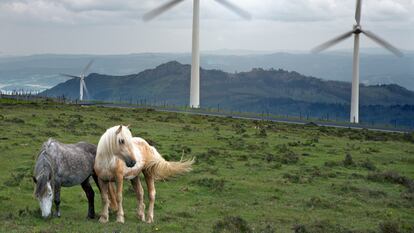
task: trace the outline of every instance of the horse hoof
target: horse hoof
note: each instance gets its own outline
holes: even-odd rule
[[[89,215],[88,213],[87,218],[88,219],[94,219],[95,217],[95,215]]]
[[[152,218],[148,218],[146,222],[146,223],[150,224],[153,223],[153,219]]]
[[[108,222],[108,218],[103,217],[101,216],[99,220],[100,223],[107,223]]]
[[[124,217],[122,216],[118,216],[116,221],[119,223],[124,223]]]
[[[145,214],[143,213],[137,213],[137,218],[142,221],[145,222]]]
[[[138,220],[139,219],[143,222],[145,222],[145,216],[144,215],[142,216],[138,216]]]
[[[56,217],[60,218],[61,216],[60,211],[55,213],[54,212],[54,217]]]

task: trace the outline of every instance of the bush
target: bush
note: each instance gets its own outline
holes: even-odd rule
[[[296,233],[343,233],[347,233],[352,232],[352,231],[338,224],[333,224],[326,220],[322,220],[324,221],[318,221],[308,224],[295,224],[293,227],[293,231]]]
[[[219,233],[223,232],[232,233],[252,233],[253,231],[245,220],[238,216],[229,216],[231,217],[226,217],[222,220],[218,221],[213,227],[213,233]]]
[[[341,164],[339,162],[333,161],[326,161],[324,164],[324,166],[329,167],[339,166]]]
[[[23,124],[26,122],[22,119],[18,118],[15,117],[11,119],[8,119],[5,121],[18,124]]]
[[[379,224],[379,232],[382,233],[397,233],[401,232],[400,229],[399,224],[397,222],[393,221],[386,221]]]
[[[203,179],[200,179],[192,182],[199,186],[208,188],[212,191],[220,192],[224,190],[225,182],[227,182],[223,179],[205,178],[201,178]]]
[[[310,208],[316,208],[331,209],[336,207],[335,204],[332,203],[327,200],[323,199],[319,197],[311,197],[306,203],[306,205]]]
[[[343,161],[343,165],[346,167],[354,166],[355,164],[350,153],[347,153],[344,160]]]
[[[286,152],[281,155],[280,162],[284,164],[294,164],[298,162],[299,161],[299,157],[296,153],[292,151],[287,151],[289,152]]]
[[[409,192],[414,192],[414,181],[407,177],[401,175],[397,172],[393,171],[387,171],[385,172],[377,172],[369,174],[368,173],[367,179],[372,181],[379,182],[386,182],[400,184],[408,188]]]
[[[362,162],[360,166],[369,170],[372,171],[376,170],[376,166],[373,163],[373,162],[368,159],[367,159],[363,162]]]

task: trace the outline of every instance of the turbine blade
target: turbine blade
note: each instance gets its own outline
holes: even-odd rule
[[[81,77],[77,76],[66,74],[62,73],[58,75],[69,77],[72,78],[79,78]]]
[[[362,2],[361,1],[363,0],[356,0],[356,6],[355,19],[358,25],[360,24],[361,14],[361,6]]]
[[[159,15],[170,9],[179,3],[183,1],[184,0],[172,0],[150,11],[143,15],[142,19],[145,21],[148,21],[153,19]]]
[[[368,37],[373,40],[377,43],[384,47],[384,48],[388,50],[394,54],[399,57],[402,57],[403,55],[403,53],[395,47],[383,39],[373,33],[369,31],[362,30],[362,33],[366,35]]]
[[[250,14],[251,13],[249,13],[236,5],[232,3],[227,0],[217,0],[215,1],[221,4],[230,10],[234,12],[243,18],[250,20],[252,18]]]
[[[85,75],[85,74],[91,66],[93,64],[94,60],[92,58],[90,61],[85,67],[81,73],[81,75]]]
[[[91,97],[90,96],[89,92],[86,86],[86,84],[84,80],[82,80],[83,89],[85,93],[87,98]]]
[[[340,35],[341,36],[335,37],[335,38],[324,43],[316,47],[311,50],[312,53],[318,53],[340,42],[351,36],[354,32],[353,30],[351,31],[350,31]]]

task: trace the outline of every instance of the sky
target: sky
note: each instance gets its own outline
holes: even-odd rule
[[[123,54],[149,52],[190,52],[191,46],[192,0],[186,0],[154,20],[149,22],[143,22],[141,15],[169,0],[0,0],[0,55],[23,55],[48,53],[65,54]],[[211,51],[223,49],[265,51],[308,51],[313,47],[351,29],[355,21],[355,0],[231,0],[235,3],[252,14],[252,20],[245,20],[213,0],[201,0],[200,45],[202,51]],[[414,50],[414,0],[362,0],[362,28],[372,31],[402,50]],[[352,49],[352,38],[334,47],[338,49]],[[379,46],[362,36],[361,47],[377,47]]]

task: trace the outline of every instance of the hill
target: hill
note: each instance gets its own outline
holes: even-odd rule
[[[92,72],[114,75],[125,75],[140,72],[166,62],[173,60],[186,64],[191,64],[191,56],[187,53],[141,53],[139,54],[113,55],[57,55],[49,54],[12,57],[0,57],[0,89],[6,89],[10,90],[18,88],[41,90],[54,86],[68,79],[57,74],[61,73],[78,74],[92,57],[96,60],[91,69]],[[265,69],[275,68],[298,72],[307,76],[319,77],[325,80],[350,81],[352,76],[352,54],[348,52],[329,52],[316,55],[307,53],[269,53],[249,51],[242,53],[235,51],[214,51],[202,53],[200,62],[202,67],[209,69],[218,69],[228,72],[246,72],[255,67],[261,67]],[[386,54],[370,53],[363,50],[361,54],[361,82],[370,85],[395,83],[408,89],[414,90],[414,53],[407,51],[403,57],[399,58]]]
[[[330,114],[331,118],[347,119],[348,117],[351,88],[350,83],[338,81],[327,81],[312,77],[305,76],[293,71],[255,68],[247,72],[229,73],[218,70],[201,69],[200,75],[201,83],[201,106],[206,107],[221,108],[238,111],[266,112],[284,115],[309,115],[313,117],[325,117]],[[149,69],[137,74],[122,76],[113,76],[97,74],[91,74],[85,79],[90,93],[90,98],[96,100],[142,102],[154,104],[187,105],[189,97],[190,65],[184,65],[174,61],[160,65],[153,69]],[[362,111],[361,120],[389,123],[395,120],[398,115],[398,121],[402,124],[411,125],[414,114],[414,92],[394,84],[384,85],[360,85],[360,103]],[[71,79],[42,93],[49,96],[63,96],[74,99],[78,98],[79,88],[79,80]]]
[[[0,99],[0,126],[2,133],[0,140],[0,220],[0,232],[196,232],[307,232],[311,233],[332,232],[379,232],[412,232],[414,224],[413,212],[414,176],[414,135],[321,127],[241,120],[230,118],[159,112],[152,109],[135,109],[88,107],[40,102],[16,102]],[[110,224],[101,224],[96,220],[86,220],[87,202],[81,187],[61,188],[61,217],[45,220],[40,217],[38,202],[34,199],[32,177],[34,162],[42,143],[51,137],[66,143],[85,141],[96,144],[106,129],[119,123],[130,124],[133,135],[142,137],[150,141],[167,160],[179,160],[183,154],[187,158],[195,156],[197,161],[191,173],[169,180],[156,182],[155,223],[149,224],[143,223],[136,218],[136,197],[129,182],[124,183],[123,201],[126,224],[115,224],[116,215],[110,214]],[[95,193],[96,212],[101,210],[100,193],[93,183]],[[149,198],[145,195],[146,205]]]

